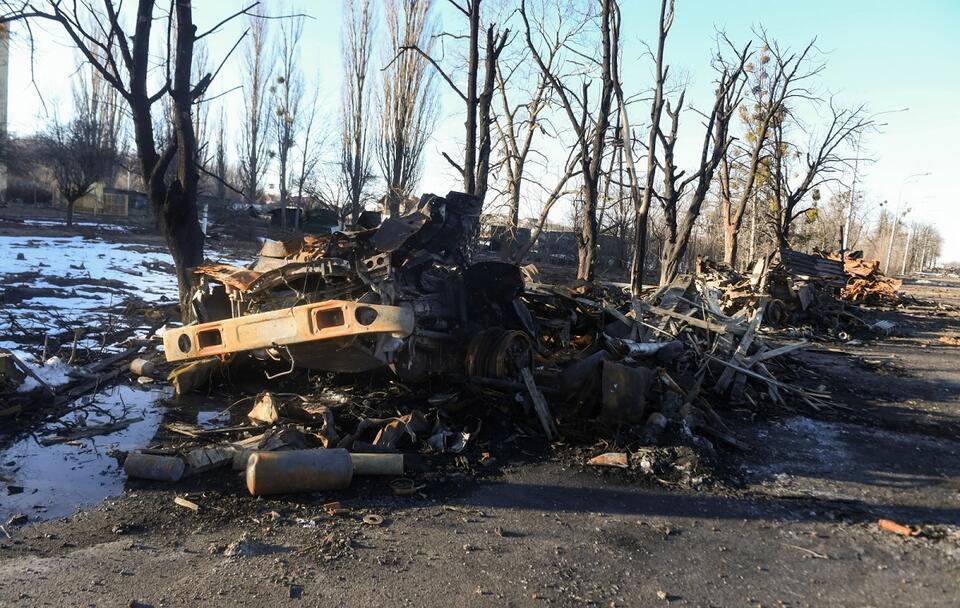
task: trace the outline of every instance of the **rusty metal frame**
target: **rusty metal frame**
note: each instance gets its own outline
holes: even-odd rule
[[[340,300],[328,300],[309,304],[168,330],[164,334],[164,354],[168,362],[184,361],[245,351],[370,334],[391,334],[399,339],[408,336],[414,331],[414,312],[406,307],[369,304]]]

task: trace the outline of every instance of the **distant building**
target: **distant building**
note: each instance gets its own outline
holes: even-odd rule
[[[88,194],[77,200],[74,206],[74,213],[123,218],[137,217],[146,217],[149,213],[149,203],[146,194],[141,192],[105,186],[99,182]],[[67,202],[57,194],[56,205],[62,208],[66,208]]]

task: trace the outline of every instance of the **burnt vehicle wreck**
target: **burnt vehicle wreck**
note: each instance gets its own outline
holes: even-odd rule
[[[416,210],[373,227],[264,244],[256,261],[246,268],[210,263],[194,269],[198,282],[192,299],[197,323],[163,332],[166,361],[180,364],[168,377],[179,395],[208,383],[222,362],[253,358],[254,368],[270,379],[301,369],[328,372],[363,372],[387,367],[404,382],[467,386],[470,393],[498,394],[512,404],[524,403],[524,415],[533,415],[549,441],[565,433],[582,434],[584,422],[631,427],[644,442],[655,442],[669,425],[686,437],[705,435],[737,448],[742,447],[713,408],[733,404],[754,408],[806,406],[815,409],[829,406],[829,395],[779,380],[773,368],[796,378],[796,364],[780,362],[804,343],[772,347],[758,335],[771,295],[760,294],[729,315],[721,308],[711,274],[679,275],[672,282],[637,298],[615,283],[596,282],[569,287],[541,283],[536,269],[485,257],[477,242],[481,200],[453,191],[445,197],[423,195]]]
[[[424,194],[415,212],[385,220],[376,228],[304,236],[287,242],[266,241],[256,261],[245,268],[221,264],[206,264],[194,270],[198,280],[192,302],[197,323],[164,333],[165,356],[170,363],[247,353],[257,359],[279,361],[300,368],[336,372],[360,372],[389,365],[400,378],[416,382],[432,374],[453,372],[486,377],[517,377],[519,368],[530,364],[537,331],[532,315],[522,299],[524,280],[519,266],[498,261],[470,262],[469,247],[478,229],[482,201],[469,195],[451,191],[446,197]]]

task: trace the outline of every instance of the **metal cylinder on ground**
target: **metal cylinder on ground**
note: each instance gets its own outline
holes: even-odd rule
[[[249,459],[258,450],[248,449],[237,449],[234,453],[232,463],[232,469],[235,471],[239,471],[246,470]]]
[[[130,371],[135,375],[152,377],[156,371],[154,363],[149,360],[141,358],[137,358],[130,362]]]
[[[185,462],[180,458],[172,456],[164,456],[134,452],[127,455],[124,464],[124,469],[128,477],[175,482],[181,479],[185,470]]]
[[[249,457],[246,472],[247,488],[251,495],[265,495],[343,489],[349,486],[354,472],[350,454],[346,449],[319,449],[270,452],[258,452]]]
[[[404,473],[404,455],[391,453],[350,453],[354,474],[359,475],[373,475],[402,476]]]

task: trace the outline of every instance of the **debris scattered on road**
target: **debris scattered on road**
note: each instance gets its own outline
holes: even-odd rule
[[[128,453],[123,465],[128,477],[171,483],[228,468],[244,472],[248,493],[260,496],[345,489],[359,476],[387,476],[395,496],[418,496],[428,481],[495,473],[500,448],[527,454],[546,445],[576,450],[578,462],[647,477],[668,485],[700,486],[722,450],[749,450],[726,417],[840,408],[794,355],[822,336],[849,342],[891,335],[901,330],[893,321],[855,312],[862,302],[895,302],[900,282],[883,276],[877,263],[859,255],[806,254],[784,248],[758,260],[747,275],[701,258],[694,274],[680,274],[670,284],[635,295],[614,283],[544,284],[540,269],[506,262],[473,248],[481,208],[476,198],[453,192],[444,197],[424,195],[413,212],[372,227],[265,242],[251,264],[206,263],[195,269],[194,323],[180,327],[161,303],[140,303],[137,314],[149,321],[92,360],[37,358],[24,363],[14,352],[0,350],[0,393],[27,396],[0,410],[0,416],[19,416],[42,396],[77,416],[46,429],[40,440],[46,446],[117,433],[143,418],[129,415],[86,417],[90,393],[108,382],[172,384],[177,399],[152,446]],[[222,401],[215,417],[191,412],[201,391]],[[53,369],[63,370],[63,378],[51,383]]]
[[[906,537],[914,537],[919,535],[920,531],[912,527],[900,524],[888,519],[881,519],[878,521],[879,529]]]
[[[22,526],[28,522],[28,516],[22,513],[17,513],[12,515],[7,522],[7,525],[12,526]]]
[[[184,497],[176,496],[174,499],[175,504],[182,507],[186,508],[195,512],[199,512],[200,508],[198,504]]]
[[[587,461],[587,465],[606,467],[629,468],[628,454],[620,452],[618,453],[607,453],[601,454],[592,458]]]
[[[323,506],[324,510],[331,516],[339,516],[346,515],[350,513],[350,509],[344,505],[339,501],[335,501],[333,502],[325,503]]]

